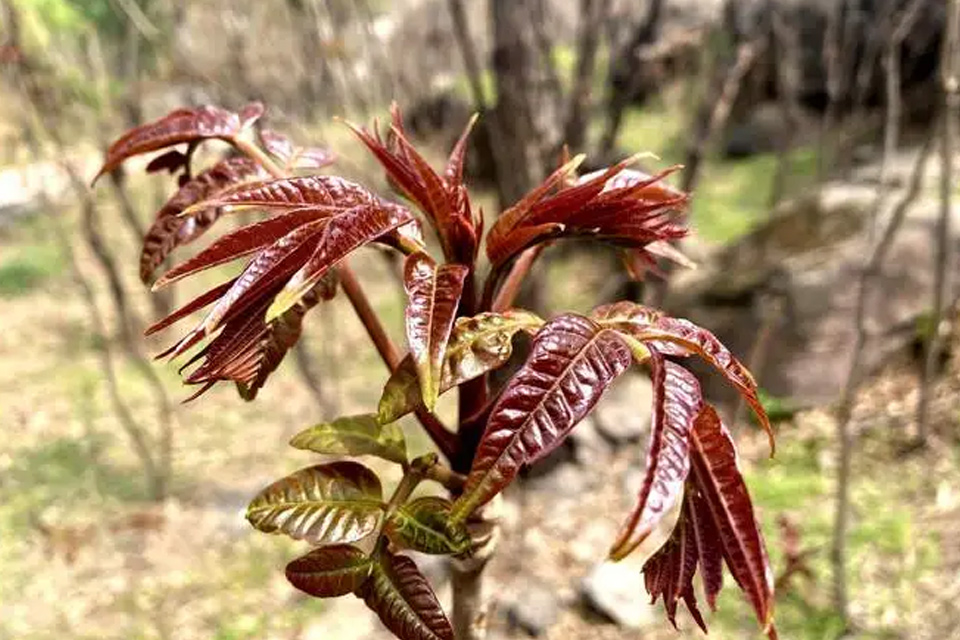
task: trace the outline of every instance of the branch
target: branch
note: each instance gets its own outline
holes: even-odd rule
[[[943,334],[941,330],[951,284],[951,272],[953,260],[951,248],[951,206],[953,185],[954,149],[957,121],[960,116],[960,41],[960,0],[952,0],[948,7],[946,33],[942,49],[941,70],[941,80],[944,96],[941,120],[940,154],[941,158],[940,191],[941,210],[935,231],[935,240],[933,310],[930,325],[932,329],[927,346],[918,402],[917,419],[918,440],[923,445],[927,437],[931,388],[942,349]]]

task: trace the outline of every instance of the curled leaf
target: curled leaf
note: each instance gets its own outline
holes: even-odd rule
[[[191,109],[180,108],[159,119],[132,129],[117,140],[108,148],[103,166],[97,174],[97,178],[116,169],[122,162],[131,157],[183,143],[191,143],[209,139],[218,139],[229,140],[237,135],[241,130],[241,120],[238,114],[214,106],[207,105]]]
[[[612,559],[622,559],[640,545],[655,529],[661,520],[674,506],[683,493],[683,486],[689,472],[689,433],[702,407],[702,398],[699,385],[695,377],[680,366],[666,360],[654,351],[652,361],[653,402],[652,425],[644,478],[638,496],[636,506],[623,526],[611,550]]]
[[[371,413],[339,418],[330,423],[322,423],[309,428],[296,435],[289,443],[295,448],[313,451],[320,454],[356,456],[361,455],[373,455],[400,464],[407,463],[406,445],[402,430],[395,424],[381,425]]]
[[[453,630],[428,582],[411,559],[402,555],[396,555],[385,549],[376,554],[369,579],[358,589],[357,593],[390,631],[403,640],[454,640]]]
[[[376,475],[364,466],[351,461],[339,461],[303,469],[272,484],[259,493],[247,508],[247,519],[255,528],[267,533],[283,533],[295,539],[300,539],[316,544],[348,543],[363,539],[375,531],[379,524],[383,509],[381,485]]]
[[[501,313],[487,312],[470,317],[461,317],[456,320],[448,341],[441,376],[440,393],[501,367],[510,359],[513,351],[512,339],[521,331],[533,335],[545,322],[533,313],[517,309],[513,309]],[[384,424],[395,421],[423,404],[418,376],[411,356],[403,359],[386,383],[378,409],[378,420]]]
[[[386,523],[384,530],[392,542],[400,547],[430,554],[455,555],[467,551],[470,546],[469,532],[464,524],[450,520],[450,511],[452,504],[449,500],[434,496],[429,496],[416,499],[400,507]]]
[[[730,383],[738,390],[755,413],[761,425],[767,433],[772,454],[775,449],[774,435],[769,419],[759,399],[757,384],[747,368],[709,331],[687,320],[666,316],[659,311],[630,302],[621,302],[597,307],[590,316],[603,326],[611,328],[642,342],[665,355],[684,357],[695,354],[712,366]]]
[[[373,562],[363,551],[351,545],[337,544],[314,549],[308,554],[290,562],[286,568],[286,577],[293,586],[313,596],[323,598],[336,597],[352,593],[359,589],[370,575]]]
[[[632,357],[629,349],[615,332],[603,329],[587,318],[568,313],[547,322],[535,337],[529,358],[506,386],[493,408],[474,458],[464,491],[454,505],[452,515],[455,520],[463,520],[477,508],[487,502],[513,480],[523,465],[533,463],[555,449],[592,408],[612,382],[629,367]]]
[[[676,616],[678,600],[682,598],[695,621],[702,630],[707,633],[706,625],[699,610],[693,586],[693,578],[698,564],[699,552],[693,526],[688,516],[689,502],[685,499],[681,515],[669,539],[644,565],[643,570],[647,592],[652,596],[652,603],[662,597],[670,621],[677,629]]]
[[[408,256],[404,269],[404,285],[409,299],[405,313],[407,339],[411,354],[416,364],[422,397],[428,410],[432,410],[440,393],[441,375],[446,349],[463,289],[464,281],[469,271],[464,265],[438,265],[424,252]]]

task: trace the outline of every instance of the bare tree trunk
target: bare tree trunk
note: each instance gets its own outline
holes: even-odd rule
[[[531,22],[543,0],[490,0],[494,45],[492,66],[495,74],[498,100],[495,115],[503,157],[498,159],[498,197],[502,208],[509,206],[542,180],[553,162],[552,155],[559,149],[560,135],[558,115],[548,73],[538,64],[538,46]]]
[[[579,150],[584,147],[586,139],[588,120],[591,108],[591,87],[596,65],[596,57],[600,39],[600,32],[609,11],[610,0],[580,0],[580,17],[577,50],[577,63],[568,104],[564,134],[564,139],[571,149]]]
[[[659,30],[661,17],[663,12],[664,0],[650,0],[643,20],[626,45],[618,49],[616,43],[610,41],[609,86],[607,104],[607,120],[600,144],[600,155],[607,155],[613,150],[620,128],[624,111],[637,92],[643,75],[640,68],[639,53],[642,47],[654,41]]]
[[[950,0],[941,61],[941,80],[944,96],[941,121],[940,154],[941,163],[940,188],[941,209],[935,231],[934,284],[933,305],[931,317],[931,333],[928,340],[918,402],[917,417],[917,436],[920,444],[927,444],[928,434],[930,397],[942,350],[944,315],[948,300],[952,302],[951,275],[953,260],[951,249],[951,218],[953,179],[954,143],[958,118],[960,114],[960,95],[958,91],[960,59],[960,0]]]
[[[790,27],[788,19],[783,15],[784,9],[783,5],[778,4],[768,7],[771,30],[770,41],[775,54],[777,69],[776,77],[778,100],[784,123],[784,130],[778,138],[776,153],[777,159],[776,168],[771,188],[770,201],[771,209],[778,204],[786,191],[790,165],[790,155],[793,145],[794,134],[800,126],[797,110],[797,91],[799,67],[799,35],[796,29]]]

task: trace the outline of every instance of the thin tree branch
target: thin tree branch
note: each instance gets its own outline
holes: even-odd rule
[[[926,444],[929,427],[929,405],[932,388],[943,346],[943,328],[945,312],[951,292],[951,276],[953,265],[951,226],[954,156],[957,121],[960,116],[960,49],[960,0],[950,0],[947,12],[947,23],[941,58],[941,83],[944,94],[941,119],[940,154],[941,163],[940,186],[940,214],[934,233],[935,250],[934,263],[934,287],[931,320],[931,332],[928,340],[917,408],[917,436],[920,444]]]

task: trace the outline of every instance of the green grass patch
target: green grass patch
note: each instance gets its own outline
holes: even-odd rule
[[[61,274],[66,266],[60,251],[54,246],[47,244],[32,244],[5,250],[0,262],[0,296],[9,298],[23,295],[37,288],[49,279]]]

